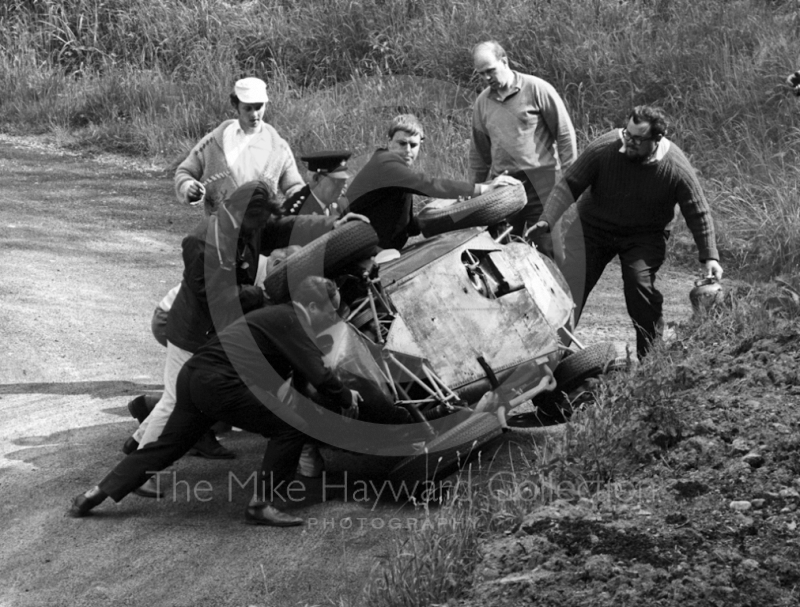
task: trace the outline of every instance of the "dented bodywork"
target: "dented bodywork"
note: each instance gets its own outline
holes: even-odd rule
[[[382,365],[398,384],[411,373],[446,387],[441,392],[467,393],[471,387],[485,391],[493,381],[506,376],[525,363],[541,372],[531,373],[530,384],[536,384],[547,371],[554,369],[561,354],[558,332],[570,319],[573,307],[571,296],[561,275],[549,259],[540,256],[534,248],[523,242],[498,244],[485,229],[474,228],[445,234],[420,242],[404,251],[400,257],[380,267],[374,309],[383,311],[374,335],[389,362]]]

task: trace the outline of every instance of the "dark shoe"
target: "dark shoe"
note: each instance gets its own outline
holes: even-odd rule
[[[232,426],[225,422],[217,422],[212,426],[212,430],[215,435],[224,433],[232,431]]]
[[[150,409],[148,409],[146,402],[146,395],[140,395],[129,402],[127,407],[132,417],[136,419],[141,424],[150,413]]]
[[[124,443],[121,450],[125,455],[129,454],[137,450],[139,446],[139,442],[137,441],[131,436]]]
[[[304,522],[302,518],[293,516],[280,510],[268,503],[260,503],[257,505],[247,507],[245,513],[245,524],[260,525],[279,527],[301,526]]]
[[[86,495],[82,493],[74,498],[70,508],[67,513],[67,516],[74,518],[81,518],[86,516],[93,508],[101,503],[106,498],[105,494],[101,497],[91,499],[86,497]]]
[[[189,455],[207,458],[208,459],[232,459],[236,457],[235,453],[221,445],[213,432],[209,431],[198,440],[189,452]]]
[[[164,493],[159,491],[153,476],[141,486],[134,490],[134,494],[142,497],[154,499],[162,499],[165,497]]]

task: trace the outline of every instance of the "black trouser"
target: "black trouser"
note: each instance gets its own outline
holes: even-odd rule
[[[571,290],[576,305],[575,324],[577,324],[584,306],[590,293],[600,278],[607,264],[617,255],[620,259],[627,311],[634,324],[637,341],[637,354],[641,357],[648,352],[654,340],[661,335],[663,327],[662,306],[664,297],[655,287],[656,275],[665,258],[669,231],[654,231],[622,236],[592,227],[578,219],[568,228],[564,239],[565,258],[563,271]]]
[[[274,487],[292,480],[306,436],[270,411],[267,406],[257,399],[241,381],[225,378],[213,372],[192,369],[184,365],[178,376],[176,390],[177,401],[175,408],[158,440],[131,453],[116,466],[99,484],[100,489],[117,502],[142,484],[156,472],[162,470],[184,455],[215,422],[220,421],[270,438],[264,456],[261,469],[261,482],[267,484],[267,494],[271,493],[269,483]]]

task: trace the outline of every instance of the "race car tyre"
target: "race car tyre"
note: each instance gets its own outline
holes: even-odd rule
[[[614,342],[602,342],[587,347],[569,355],[560,362],[554,372],[554,377],[557,383],[557,391],[561,393],[570,393],[587,379],[601,375],[610,371],[627,369],[632,364],[632,360],[627,351],[627,345]]]
[[[275,303],[281,303],[289,300],[291,289],[296,287],[305,277],[313,275],[331,277],[350,264],[373,255],[379,240],[374,229],[367,223],[360,221],[350,221],[311,242],[279,264],[267,277],[264,283],[264,289],[268,297]]]
[[[423,208],[416,216],[417,223],[423,235],[429,237],[447,232],[471,227],[490,226],[499,222],[522,209],[527,201],[523,185],[498,187],[482,195],[463,201],[439,199],[435,199]]]
[[[513,433],[527,435],[535,439],[550,437],[554,437],[562,435],[566,427],[563,423],[567,420],[562,416],[551,416],[539,411],[532,411],[508,416],[506,422],[508,427]]]

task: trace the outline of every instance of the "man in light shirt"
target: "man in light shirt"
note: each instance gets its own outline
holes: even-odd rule
[[[302,179],[289,145],[272,126],[263,121],[268,99],[265,82],[257,78],[249,77],[236,82],[230,99],[238,118],[225,121],[200,141],[175,171],[175,190],[179,201],[195,205],[203,204],[207,214],[216,211],[221,203],[227,199],[237,187],[251,181],[264,181],[276,191],[288,197],[300,190],[305,184]]]
[[[509,219],[515,234],[522,235],[525,226],[530,227],[535,224],[542,212],[543,204],[556,182],[560,171],[569,167],[577,156],[575,132],[563,101],[553,86],[538,77],[513,71],[505,51],[496,41],[486,41],[473,47],[474,70],[488,85],[475,101],[473,109],[472,141],[469,158],[472,181],[477,183],[486,181],[504,173],[522,181],[525,186],[528,201],[525,207]],[[540,234],[542,238],[549,240],[549,234]]]

